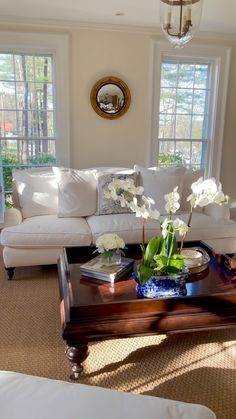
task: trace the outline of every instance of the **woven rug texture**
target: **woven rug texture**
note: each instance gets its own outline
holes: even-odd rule
[[[90,354],[85,363],[84,372],[80,380],[81,383],[188,402],[206,405],[216,413],[218,419],[236,419],[236,329],[223,329],[221,330],[171,335],[160,335],[107,341],[90,345]],[[37,267],[17,268],[14,281],[8,281],[1,261],[0,270],[0,370],[6,370],[20,372],[28,374],[69,381],[70,364],[64,356],[65,343],[62,339],[61,334],[59,303],[59,294],[56,267]]]

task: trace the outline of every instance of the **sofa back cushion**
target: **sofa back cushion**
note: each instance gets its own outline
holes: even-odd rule
[[[52,214],[57,214],[58,196],[58,191],[56,178],[51,168],[34,168],[27,170],[13,170],[13,181],[15,193],[14,202],[21,209],[23,217],[24,218],[41,215]]]
[[[92,215],[96,212],[97,204],[97,189],[96,170],[85,170],[69,169],[61,167],[53,167],[53,171],[57,179],[58,187],[58,217],[80,217]]]
[[[144,195],[152,198],[155,202],[154,208],[155,208],[162,214],[166,214],[165,206],[166,202],[164,198],[165,195],[173,191],[173,189],[178,185],[178,191],[181,197],[184,179],[184,176],[186,171],[186,167],[166,168],[162,168],[159,170],[154,169],[149,169],[138,165],[134,165],[134,170],[140,174],[140,183],[144,188]]]

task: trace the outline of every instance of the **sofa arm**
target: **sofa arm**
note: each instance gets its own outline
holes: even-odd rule
[[[4,223],[2,226],[2,228],[8,227],[16,225],[21,224],[23,219],[21,211],[17,208],[11,207],[13,208],[6,209],[4,215]]]
[[[204,213],[212,217],[216,220],[224,219],[229,220],[230,218],[230,205],[228,204],[219,205],[217,204],[208,204],[204,209]]]

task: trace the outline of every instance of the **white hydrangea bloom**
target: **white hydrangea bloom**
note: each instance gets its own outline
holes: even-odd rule
[[[121,249],[125,248],[125,243],[123,239],[116,234],[108,233],[100,236],[96,241],[96,246],[99,253],[102,253],[106,251],[112,250]]]

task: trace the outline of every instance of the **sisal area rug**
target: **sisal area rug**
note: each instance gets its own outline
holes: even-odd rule
[[[90,344],[90,355],[86,361],[84,373],[80,380],[81,383],[173,399],[206,405],[216,413],[218,419],[235,419],[236,413],[236,328],[215,331],[192,333],[167,336],[163,335],[128,339],[122,339]],[[59,298],[56,267],[47,267],[17,268],[14,281],[8,281],[1,261],[0,264],[0,370],[7,370],[69,381],[70,366],[64,355],[65,345],[61,337],[61,330],[59,312]]]

